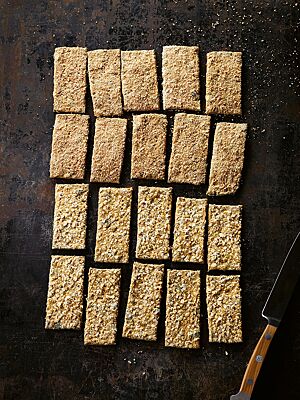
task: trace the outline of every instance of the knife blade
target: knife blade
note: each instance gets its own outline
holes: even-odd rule
[[[268,320],[268,323],[274,326],[278,326],[281,321],[298,280],[300,273],[300,233],[298,233],[286,257],[272,289],[267,300],[262,312],[262,316]]]
[[[273,337],[282,319],[300,275],[300,231],[294,241],[289,251],[277,276],[276,280],[263,309],[262,316],[267,319],[268,323],[252,354],[242,381],[239,393],[230,397],[230,400],[250,400],[255,383]]]

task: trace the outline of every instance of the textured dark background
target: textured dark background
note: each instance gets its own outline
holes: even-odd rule
[[[299,8],[295,1],[172,1],[154,0],[70,1],[0,0],[0,71],[1,199],[0,218],[1,224],[0,315],[0,399],[44,399],[176,399],[222,400],[237,391],[248,359],[265,324],[260,312],[286,253],[299,227],[300,203],[299,61],[297,51]],[[244,205],[242,288],[243,299],[244,343],[239,345],[208,344],[204,306],[202,312],[202,349],[195,351],[168,349],[163,347],[163,321],[160,322],[158,343],[147,343],[124,340],[118,335],[118,344],[114,347],[84,348],[82,332],[44,331],[44,319],[51,246],[54,183],[48,178],[51,138],[54,115],[52,111],[53,53],[56,46],[85,46],[89,48],[156,49],[160,58],[162,46],[167,44],[199,45],[201,50],[201,100],[204,105],[204,91],[205,53],[214,50],[242,50],[244,55],[244,116],[233,120],[249,122],[249,128],[243,186],[236,197],[217,201]],[[256,388],[254,399],[300,399],[299,379],[300,361],[300,285],[298,285],[284,321],[273,343]],[[87,248],[87,266],[92,264],[98,186],[92,186],[89,207],[89,230]],[[119,329],[122,325],[130,276],[130,266],[123,266],[122,297]],[[174,192],[204,197],[205,188],[187,188],[177,185]],[[125,167],[122,179],[123,184],[128,184],[130,134]],[[214,118],[214,122],[231,118]]]

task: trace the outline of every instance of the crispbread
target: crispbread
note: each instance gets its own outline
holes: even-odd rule
[[[84,113],[86,105],[86,91],[87,49],[79,47],[59,47],[55,49],[54,58],[54,89],[53,93],[54,105],[54,111],[59,112]]]
[[[95,261],[101,262],[122,263],[127,263],[129,256],[129,240],[130,222],[131,210],[132,188],[100,188],[99,192],[97,229],[95,253]]]
[[[51,157],[50,166],[50,178],[79,179],[83,179],[85,172],[85,166],[89,128],[89,115],[73,114],[56,114],[55,123],[53,132]]]
[[[165,175],[166,138],[167,132],[167,118],[165,115],[155,114],[143,114],[133,116],[133,128],[132,147],[131,170],[131,178],[146,179],[153,179],[160,180],[164,179]]]
[[[231,52],[221,51],[219,52],[212,52],[207,54],[206,94],[206,113],[211,114],[242,114],[241,103],[241,84],[242,62],[242,52]]]
[[[157,339],[157,328],[160,311],[160,306],[164,269],[164,265],[143,264],[135,262],[133,265],[133,270],[131,279],[130,290],[127,305],[123,330],[123,337],[142,340],[149,340],[153,341]]]
[[[84,256],[51,256],[51,266],[49,276],[49,283],[47,301],[45,329],[80,329],[82,320],[83,298],[84,264]]]
[[[161,260],[169,258],[169,250],[170,228],[171,217],[172,195],[172,188],[146,187],[139,187],[138,196],[138,211],[137,236],[136,257],[144,259],[154,259]]]
[[[183,110],[191,110],[200,111],[200,97],[199,48],[196,46],[164,46],[162,54],[162,65],[163,87],[163,108],[166,110],[174,109]]]
[[[52,247],[55,249],[85,249],[87,209],[88,188],[88,184],[57,184],[55,187],[55,204],[53,230],[53,240]]]
[[[172,260],[180,262],[191,262],[204,263],[204,244],[205,230],[207,199],[201,199],[178,197],[176,205],[174,236],[172,251]]]
[[[200,348],[200,271],[178,270],[168,270],[167,275],[167,289],[166,310],[165,333],[165,345],[167,346],[183,348]]]
[[[95,125],[95,132],[93,152],[92,161],[91,176],[90,180],[93,182],[100,182],[119,183],[120,181],[121,172],[124,156],[126,134],[127,120],[118,118],[97,118]]]
[[[180,113],[175,115],[172,143],[172,148],[169,166],[168,181],[178,183],[188,183],[197,185],[205,183],[206,179],[207,160],[208,148],[208,143],[210,127],[210,117],[208,116]]]
[[[240,277],[236,275],[234,276],[207,276],[206,296],[207,298],[208,325],[209,329],[209,342],[217,342],[234,343],[242,341],[241,307]]]
[[[88,295],[87,299],[86,320],[84,332],[84,345],[111,345],[115,344],[117,327],[117,319],[120,293],[121,269],[102,269],[90,268],[89,272]]]
[[[215,133],[209,180],[209,187],[206,195],[217,196],[231,194],[235,194],[239,187],[244,160],[244,156],[247,128],[247,124],[231,123],[223,122],[217,124]]]
[[[158,81],[157,76],[156,59],[154,50],[136,50],[132,51],[121,51],[121,67],[122,89],[124,108],[125,111],[150,111],[159,110],[160,104],[159,104]]]
[[[122,115],[121,79],[121,53],[119,49],[98,49],[100,50],[88,51],[88,68],[90,88],[93,104],[94,114],[96,117],[103,116],[111,117],[112,116],[118,116]]]
[[[241,205],[236,206],[228,205],[209,205],[208,230],[208,248],[207,252],[208,270],[241,270],[241,229],[242,207]]]

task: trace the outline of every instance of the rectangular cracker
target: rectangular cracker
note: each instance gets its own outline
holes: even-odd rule
[[[112,345],[116,343],[117,322],[118,310],[120,295],[121,269],[102,269],[90,268],[89,273],[88,291],[86,315],[86,319],[84,333],[84,345]]]
[[[162,66],[163,88],[163,106],[164,110],[170,110],[174,109],[183,110],[191,110],[200,111],[200,88],[199,55],[199,50],[198,46],[164,46],[162,54]]]
[[[174,237],[172,251],[172,260],[180,262],[189,262],[204,263],[204,245],[205,233],[206,217],[207,199],[202,199],[178,197],[176,204],[175,222],[174,231]]]
[[[166,139],[167,133],[167,118],[165,115],[153,114],[142,114],[133,116],[132,156],[131,159],[131,178],[164,180],[165,176]]]
[[[50,269],[46,312],[45,325],[45,329],[80,329],[82,321],[83,299],[84,269],[84,264],[85,260],[83,256],[52,256]]]
[[[54,58],[54,92],[53,90],[54,108],[54,112],[79,113],[84,113],[86,106],[86,91],[87,49],[79,47],[59,47],[55,49]]]
[[[216,342],[233,343],[242,342],[241,304],[240,277],[236,275],[234,276],[207,276],[206,296],[207,300],[208,323],[209,331],[209,342]]]
[[[241,98],[241,86],[242,64],[242,52],[231,52],[221,51],[219,52],[212,52],[207,54],[206,94],[206,114],[236,114],[240,115],[242,113]]]
[[[121,171],[124,157],[127,123],[127,119],[115,118],[97,118],[95,125],[95,132],[93,152],[92,160],[91,175],[90,181],[95,182],[100,182],[119,183],[120,181]]]
[[[56,114],[55,123],[53,131],[50,167],[50,178],[79,179],[84,179],[88,137],[89,131],[89,115],[73,114]]]
[[[172,198],[172,188],[146,187],[139,187],[138,192],[138,211],[137,234],[136,257],[143,259],[155,259],[160,260],[169,259],[169,248]]]
[[[130,222],[131,210],[132,192],[132,188],[100,188],[99,192],[98,209],[98,216],[96,242],[95,253],[95,261],[99,262],[120,263],[127,263],[129,259],[129,244]]]
[[[89,185],[87,184],[57,184],[55,187],[55,204],[53,230],[53,238],[52,249],[85,249],[87,214],[87,204]]]
[[[236,206],[228,205],[209,205],[208,218],[208,245],[207,254],[208,270],[241,270],[241,231],[242,209],[241,205]]]
[[[213,151],[210,169],[209,184],[207,195],[214,196],[226,195],[231,194],[235,194],[240,185],[241,177],[244,161],[244,156],[247,128],[247,124],[243,123],[242,124],[222,122],[217,124],[214,138]]]
[[[125,111],[150,111],[159,110],[160,106],[159,98],[158,85],[156,62],[156,58],[154,50],[136,50],[132,51],[121,51],[121,67],[122,89],[124,108]]]
[[[165,345],[170,347],[187,348],[200,348],[200,271],[180,270],[168,270],[167,275],[167,288],[166,309],[165,332]]]
[[[157,340],[157,329],[160,312],[160,307],[164,270],[164,265],[143,264],[135,262],[133,266],[129,295],[127,305],[123,330],[123,337],[140,340],[146,340],[153,341]]]
[[[210,129],[210,117],[208,116],[180,113],[175,115],[174,124],[172,143],[172,148],[169,166],[168,182],[184,183],[188,183],[197,185],[201,184],[205,184],[206,178],[208,148],[208,144]]]
[[[94,114],[96,117],[103,116],[109,117],[122,115],[121,79],[121,51],[118,49],[101,49],[88,52],[88,68],[90,88],[93,105]]]

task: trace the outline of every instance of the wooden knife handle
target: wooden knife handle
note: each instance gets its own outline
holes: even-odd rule
[[[250,400],[252,392],[263,362],[267,353],[269,347],[275,333],[277,329],[275,326],[268,324],[258,342],[253,352],[248,365],[246,369],[240,389],[239,393],[230,397],[230,400]]]

